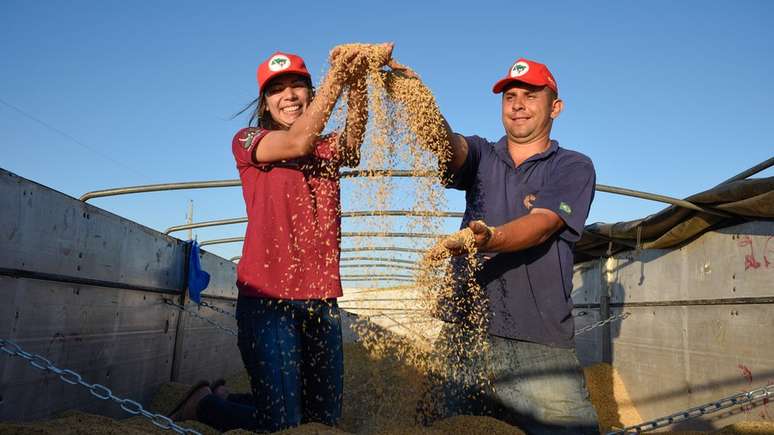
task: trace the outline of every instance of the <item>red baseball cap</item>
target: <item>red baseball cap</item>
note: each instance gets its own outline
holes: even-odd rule
[[[547,67],[543,64],[523,58],[520,58],[512,64],[508,71],[507,75],[496,83],[493,88],[493,93],[498,93],[502,92],[503,88],[510,83],[517,81],[536,86],[547,86],[558,94],[558,87],[553,76]]]
[[[280,52],[276,52],[267,59],[267,60],[260,64],[257,70],[257,79],[260,90],[268,81],[277,76],[290,73],[297,74],[307,77],[311,80],[311,76],[306,67],[303,59],[299,56],[293,54]]]

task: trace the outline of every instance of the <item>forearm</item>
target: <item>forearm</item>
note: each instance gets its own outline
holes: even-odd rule
[[[326,77],[319,89],[315,97],[303,115],[297,119],[287,131],[287,142],[293,147],[298,150],[299,156],[311,153],[314,149],[315,144],[324,128],[339,96],[343,87],[340,79],[334,75],[338,73],[336,69],[332,69]]]
[[[342,151],[345,163],[349,166],[358,166],[360,158],[360,147],[364,139],[368,115],[367,83],[364,76],[351,83],[347,103],[347,114],[343,140],[343,147]]]
[[[467,143],[463,137],[454,133],[445,118],[443,118],[443,122],[446,133],[447,143],[445,144],[447,152],[447,160],[443,161],[439,160],[440,170],[442,172],[450,172],[452,173],[460,169],[466,160],[468,151],[468,147]]]
[[[563,221],[559,217],[541,213],[532,213],[516,219],[492,229],[492,236],[485,246],[481,247],[481,251],[492,252],[513,252],[527,249],[542,244],[564,225]]]

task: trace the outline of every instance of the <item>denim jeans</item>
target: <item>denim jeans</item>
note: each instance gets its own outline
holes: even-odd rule
[[[454,367],[444,379],[431,379],[430,388],[435,390],[436,400],[440,402],[440,414],[432,417],[439,418],[454,415],[489,415],[517,426],[530,435],[557,434],[599,434],[597,414],[590,401],[583,373],[574,349],[557,348],[540,344],[489,336],[490,350],[487,355],[460,364],[459,355],[448,355]],[[491,384],[482,390],[480,379],[484,372]],[[447,324],[445,329],[457,327],[452,324]],[[442,386],[438,386],[437,381],[443,382]]]
[[[252,400],[244,395],[231,395],[226,401],[211,394],[200,402],[196,415],[201,421],[222,431],[238,428],[256,431],[273,432],[309,422],[318,422],[334,426],[341,417],[343,386],[343,358],[341,322],[336,300],[306,300],[296,301],[261,298],[248,298],[240,296],[237,303],[238,345],[251,382]]]
[[[574,349],[560,348],[491,336],[490,340],[491,346],[491,369],[494,393],[493,398],[495,412],[500,419],[520,427],[529,434],[599,434],[597,414],[590,401],[583,372]]]

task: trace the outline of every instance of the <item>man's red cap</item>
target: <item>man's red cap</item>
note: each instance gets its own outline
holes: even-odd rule
[[[280,52],[276,52],[267,59],[267,60],[260,64],[257,70],[257,79],[260,90],[268,81],[277,76],[290,73],[297,74],[307,77],[311,80],[311,76],[306,67],[303,59],[299,56],[293,54]]]
[[[506,76],[497,82],[493,88],[493,93],[498,93],[502,92],[503,88],[510,83],[517,81],[536,86],[547,86],[558,94],[558,87],[553,76],[547,67],[543,64],[523,58],[520,58],[511,65]]]

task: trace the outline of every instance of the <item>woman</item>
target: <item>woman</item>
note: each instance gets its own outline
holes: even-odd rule
[[[312,421],[335,425],[341,416],[343,384],[343,365],[341,324],[336,299],[342,295],[339,272],[340,232],[339,166],[357,166],[367,115],[364,69],[369,61],[361,50],[334,48],[330,57],[331,68],[316,94],[303,59],[290,53],[275,53],[258,67],[257,77],[260,93],[248,127],[237,132],[232,141],[232,149],[240,175],[247,210],[248,222],[242,256],[237,269],[238,301],[237,305],[238,345],[251,381],[252,397],[214,395],[207,385],[197,388],[173,418],[186,419],[193,417],[222,431],[238,428],[271,432]],[[342,134],[320,135],[342,90],[350,86],[346,126]],[[385,64],[393,47],[389,44],[381,46],[387,53]]]

